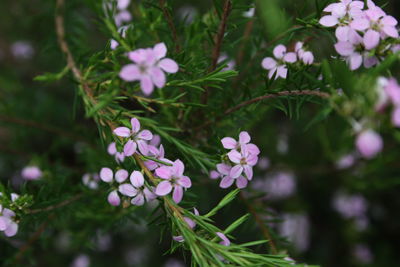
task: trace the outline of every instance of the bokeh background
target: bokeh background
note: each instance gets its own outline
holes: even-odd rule
[[[106,146],[100,141],[96,124],[89,119],[85,119],[83,106],[72,79],[68,75],[59,81],[42,83],[33,79],[38,75],[48,72],[61,72],[65,66],[65,60],[58,47],[54,29],[54,1],[44,0],[15,1],[3,0],[0,4],[0,181],[17,192],[38,193],[38,199],[52,194],[56,196],[84,190],[89,195],[78,203],[57,212],[55,217],[46,218],[47,214],[28,217],[21,222],[19,234],[13,238],[0,237],[0,262],[15,256],[25,242],[46,219],[50,224],[30,249],[24,253],[23,262],[33,266],[178,266],[188,266],[182,253],[164,254],[172,244],[168,233],[160,233],[160,224],[156,221],[149,225],[151,206],[131,213],[127,211],[114,212],[103,203],[105,194],[87,189],[82,183],[83,174],[98,172],[99,162],[107,162],[111,157],[101,152]],[[259,196],[253,204],[272,228],[279,247],[297,261],[324,266],[396,266],[400,265],[400,190],[400,161],[399,140],[385,139],[385,151],[371,162],[360,159],[354,151],[354,139],[343,119],[334,114],[310,127],[307,126],[320,106],[307,103],[300,113],[291,117],[276,108],[263,108],[256,114],[251,114],[252,123],[247,122],[254,141],[261,147],[262,157],[256,171],[256,177],[246,191],[248,197]],[[67,33],[75,36],[68,41],[79,62],[85,62],[90,55],[106,48],[110,38],[100,25],[101,21],[95,11],[93,1],[70,0],[67,5]],[[198,188],[194,192],[200,212],[205,212],[211,208],[227,193],[205,175],[198,176]],[[197,19],[211,8],[213,1],[196,1],[184,0],[171,3],[174,19],[181,30],[185,25],[184,19]],[[296,24],[295,18],[305,18],[314,12],[316,2],[323,6],[329,1],[305,1],[279,0],[274,3],[284,11],[289,24]],[[240,198],[214,218],[220,227],[228,224],[248,211]],[[330,40],[312,30],[310,46],[318,58],[334,54]],[[29,185],[21,179],[21,168],[30,164],[39,165],[49,179]],[[261,235],[252,218],[235,232],[238,241],[243,242],[258,239]],[[266,25],[256,17],[255,36],[269,41],[280,24]],[[388,13],[400,19],[400,1],[377,1]],[[239,1],[234,12],[239,15],[249,9],[252,1]],[[239,23],[237,33],[242,33],[246,23]],[[226,50],[227,55],[235,53],[235,47]],[[45,192],[50,186],[54,192]],[[260,246],[259,253],[266,249]],[[246,53],[244,62],[250,57]],[[167,150],[174,150],[167,144]]]

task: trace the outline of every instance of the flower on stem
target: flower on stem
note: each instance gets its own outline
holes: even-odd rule
[[[158,184],[155,191],[156,195],[160,196],[164,196],[168,194],[173,190],[173,199],[177,204],[182,200],[183,196],[183,190],[191,187],[191,181],[189,177],[183,175],[184,171],[184,164],[179,159],[174,162],[172,166],[163,166],[155,170],[155,174],[159,177],[165,180]]]
[[[27,167],[23,168],[21,174],[23,179],[24,178],[26,180],[38,180],[41,178],[43,174],[39,167],[35,166],[25,166]]]
[[[148,152],[148,146],[147,141],[151,140],[153,136],[149,130],[144,130],[140,131],[141,126],[139,120],[135,118],[131,118],[131,130],[127,127],[119,127],[114,129],[114,133],[118,136],[126,138],[131,138],[124,144],[124,152],[125,156],[132,156],[136,152],[138,147],[140,152],[145,156]]]
[[[302,60],[305,65],[311,65],[314,61],[314,56],[312,52],[304,50],[303,45],[304,47],[304,43],[302,42],[297,42],[295,46],[295,51],[297,55],[297,57],[301,60]]]
[[[251,180],[253,176],[253,166],[257,164],[258,159],[257,155],[251,154],[246,147],[242,147],[241,152],[239,152],[235,150],[230,151],[228,154],[229,159],[235,164],[230,171],[229,175],[233,178],[237,178],[244,172],[248,180]]]
[[[245,177],[241,175],[235,178],[233,178],[230,174],[230,172],[232,168],[231,166],[223,163],[219,163],[221,164],[217,164],[217,168],[218,172],[217,171],[218,177],[216,178],[220,177],[222,178],[219,186],[222,188],[227,188],[231,186],[234,182],[236,182],[236,186],[241,189],[246,187],[248,183],[248,181]]]
[[[294,63],[298,60],[297,59],[296,53],[291,52],[287,52],[287,48],[283,45],[279,45],[274,48],[273,53],[273,54],[275,58],[267,57],[263,59],[262,64],[261,64],[264,69],[269,70],[268,78],[269,76],[270,80],[276,72],[275,80],[276,79],[280,77],[285,79],[287,76],[287,63]]]
[[[170,160],[165,158],[165,152],[162,144],[159,148],[154,147],[156,146],[148,145],[148,152],[149,152],[147,156],[151,156],[158,160],[172,164],[172,160],[171,162]],[[144,162],[144,163],[147,168],[152,171],[158,168],[158,167],[165,166],[161,164],[152,160],[148,160]]]
[[[164,43],[158,43],[152,48],[138,49],[129,53],[127,57],[135,63],[126,65],[120,70],[119,76],[124,80],[128,82],[136,81],[140,81],[140,85],[142,90],[145,95],[150,95],[154,89],[154,85],[158,88],[164,88],[166,81],[165,72],[170,73],[176,73],[179,68],[177,63],[173,60],[169,58],[165,58],[167,51],[167,49]]]
[[[123,152],[119,152],[116,147],[116,143],[115,142],[111,142],[113,143],[110,143],[107,149],[108,154],[113,155],[115,157],[115,161],[118,163],[122,163],[123,162],[125,158],[125,154]]]
[[[144,178],[142,173],[138,171],[133,171],[130,176],[130,183],[125,183],[120,185],[118,190],[122,194],[129,197],[132,197],[131,204],[138,206],[142,206],[145,202],[146,201],[148,202],[152,200],[156,197],[154,193],[144,185]]]
[[[4,233],[7,237],[11,237],[15,235],[18,231],[18,225],[15,221],[15,214],[12,210],[5,208],[3,208],[1,204],[0,207],[0,231],[4,231]]]
[[[236,141],[234,138],[230,137],[224,137],[221,141],[222,144],[224,148],[229,149],[240,150],[245,147],[251,154],[258,155],[260,152],[259,148],[255,145],[250,143],[251,139],[250,135],[246,131],[242,131],[239,135],[239,141]]]
[[[126,170],[122,169],[118,170],[115,174],[115,177],[113,171],[109,168],[105,167],[101,169],[100,174],[100,179],[105,182],[111,184],[114,180],[118,183],[122,183],[123,182],[128,178],[129,174]],[[107,198],[109,203],[114,206],[119,206],[121,202],[121,199],[116,188],[114,190],[110,192]]]
[[[358,150],[363,157],[367,159],[371,159],[377,155],[382,150],[383,146],[383,141],[380,135],[374,131],[370,129],[363,131],[359,133],[356,139],[356,146]]]

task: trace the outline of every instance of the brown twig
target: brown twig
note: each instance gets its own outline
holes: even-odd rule
[[[223,117],[232,113],[244,107],[257,102],[265,100],[270,99],[276,98],[284,96],[307,95],[312,96],[317,96],[323,98],[328,98],[331,96],[327,93],[318,91],[305,90],[299,91],[301,90],[295,90],[293,91],[286,91],[278,92],[273,94],[269,94],[254,98],[243,102],[233,107],[228,109],[221,115],[216,117],[214,121],[218,121],[222,119]],[[199,126],[194,128],[194,130],[197,130],[202,128],[212,123],[213,122],[212,120],[208,120],[203,124]]]
[[[231,0],[225,0],[222,17],[219,25],[217,34],[215,35],[214,42],[214,47],[212,53],[211,59],[211,63],[210,67],[208,71],[209,73],[215,70],[217,65],[221,50],[223,39],[224,36],[228,18],[232,7],[232,3]],[[206,104],[208,99],[208,88],[206,88],[205,92],[202,99],[203,104]]]
[[[26,213],[29,214],[35,214],[37,213],[51,211],[55,209],[63,207],[70,204],[71,203],[76,201],[83,197],[83,193],[80,193],[76,195],[59,203],[52,205],[49,206],[44,208],[28,210]]]
[[[176,28],[173,22],[173,19],[165,4],[165,0],[159,0],[160,6],[162,10],[172,34],[172,38],[175,44],[175,49],[176,53],[179,53],[181,49],[181,48],[177,32]]]
[[[246,206],[249,212],[251,213],[259,227],[266,240],[267,240],[271,250],[271,253],[276,255],[278,252],[276,245],[265,223],[260,217],[254,208],[250,205],[245,197],[242,192],[239,193],[240,197]]]

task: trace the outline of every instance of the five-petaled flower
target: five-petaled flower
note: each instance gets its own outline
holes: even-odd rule
[[[297,59],[296,53],[291,52],[287,52],[287,48],[283,45],[279,45],[274,48],[273,53],[273,54],[275,58],[267,57],[263,59],[262,64],[261,64],[264,69],[269,70],[268,78],[269,76],[270,80],[276,72],[275,80],[276,79],[280,77],[285,79],[287,76],[287,63],[294,63],[298,60]]]
[[[128,53],[128,58],[135,63],[126,65],[120,70],[119,76],[124,80],[130,82],[138,80],[142,90],[145,95],[150,95],[153,91],[154,85],[159,88],[164,88],[166,81],[166,77],[164,72],[171,73],[176,73],[179,68],[178,64],[173,60],[165,57],[167,53],[167,49],[164,43],[158,43],[152,48],[138,49]]]
[[[229,159],[235,164],[230,171],[229,175],[233,178],[237,178],[244,172],[248,180],[251,180],[253,176],[253,171],[252,167],[257,163],[258,159],[257,155],[251,154],[246,147],[243,147],[240,152],[239,152],[235,150],[230,151],[228,154]]]
[[[147,155],[148,151],[148,146],[147,141],[151,140],[153,136],[149,130],[144,130],[140,131],[141,126],[139,120],[135,118],[131,118],[131,130],[127,127],[119,127],[114,129],[114,133],[118,136],[126,138],[130,138],[124,146],[124,152],[125,156],[130,156],[134,154],[138,149],[143,155]]]
[[[145,202],[146,201],[148,202],[152,200],[156,197],[153,192],[144,185],[144,178],[142,173],[138,171],[133,171],[130,176],[130,183],[125,183],[120,185],[119,188],[119,192],[124,195],[129,197],[133,197],[131,201],[131,204],[138,206],[142,206]]]
[[[164,196],[168,194],[173,190],[173,199],[177,204],[181,201],[183,197],[183,190],[191,187],[191,181],[189,177],[183,175],[184,171],[184,164],[179,159],[174,162],[172,166],[163,166],[155,170],[155,174],[159,177],[166,180],[159,183],[156,188],[155,193],[159,196]]]

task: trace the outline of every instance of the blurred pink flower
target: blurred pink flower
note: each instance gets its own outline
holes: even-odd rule
[[[374,131],[370,129],[369,130],[365,130],[358,134],[357,138],[356,139],[356,146],[361,155],[365,158],[370,159],[371,159],[377,155],[383,148],[383,141],[380,135]]]
[[[21,174],[24,179],[29,180],[39,180],[42,176],[43,175],[41,170],[36,166],[25,166],[27,167],[23,168]]]
[[[124,80],[130,82],[138,80],[140,83],[142,91],[146,95],[150,95],[153,91],[154,85],[159,88],[163,88],[166,82],[166,78],[164,72],[171,73],[176,73],[179,68],[177,63],[173,60],[165,57],[167,53],[167,49],[164,43],[158,43],[153,48],[139,49],[129,52],[128,57],[135,63],[126,65],[120,70],[119,76]]]
[[[264,69],[269,70],[269,72],[268,77],[271,78],[276,72],[276,76],[275,79],[279,78],[280,77],[285,79],[287,76],[287,70],[286,63],[293,63],[297,61],[297,58],[296,53],[291,52],[287,52],[287,48],[283,45],[279,45],[274,48],[273,53],[273,54],[275,58],[267,57],[263,59],[262,64],[261,64]]]

